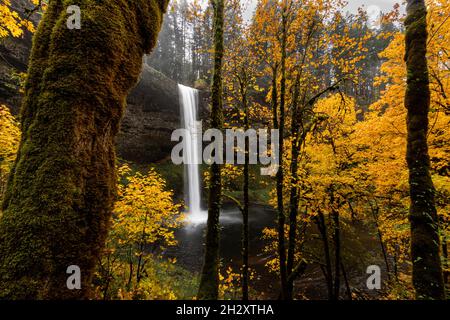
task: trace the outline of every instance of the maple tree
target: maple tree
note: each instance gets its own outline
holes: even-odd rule
[[[409,259],[410,234],[408,230],[409,225],[407,214],[409,197],[407,164],[404,158],[406,151],[406,109],[401,107],[405,96],[406,65],[402,54],[405,50],[405,35],[399,31],[394,36],[390,44],[381,55],[386,61],[381,68],[382,73],[378,80],[378,85],[382,86],[387,84],[386,89],[382,92],[381,99],[372,105],[370,113],[366,115],[366,121],[358,124],[359,133],[357,139],[372,139],[362,144],[364,152],[360,156],[366,155],[368,160],[367,167],[367,172],[373,177],[379,196],[381,226],[389,253],[394,257],[394,270],[396,274],[398,264]],[[449,137],[447,128],[449,121],[446,98],[446,93],[449,89],[447,80],[448,68],[442,59],[445,59],[445,48],[449,45],[447,33],[444,29],[449,26],[444,14],[449,8],[448,1],[429,1],[428,30],[430,37],[427,43],[427,57],[430,74],[431,105],[429,115],[430,130],[427,136],[431,163],[431,177],[436,187],[436,206],[440,224],[440,236],[442,243],[441,253],[443,257],[444,268],[448,268],[448,252],[447,244],[448,226],[448,200],[449,188],[448,171],[448,147]],[[448,276],[448,269],[443,271]],[[441,31],[443,36],[438,35]],[[406,280],[403,273],[402,278]],[[374,146],[373,141],[377,142]]]
[[[314,1],[302,3],[279,1],[279,9],[271,2],[261,2],[253,22],[255,45],[262,52],[263,64],[267,66],[266,72],[272,76],[272,89],[266,98],[271,102],[273,118],[273,127],[280,129],[280,155],[284,155],[289,150],[287,158],[280,157],[281,166],[278,171],[277,185],[278,231],[278,250],[281,285],[284,291],[283,295],[287,298],[292,297],[292,283],[298,270],[303,269],[303,263],[297,264],[294,258],[297,240],[297,221],[299,201],[298,174],[298,160],[301,154],[301,149],[310,130],[317,120],[312,115],[312,108],[318,99],[339,88],[346,78],[356,78],[358,71],[356,64],[364,58],[364,50],[362,46],[366,37],[351,39],[349,28],[336,32],[337,27],[342,20],[339,10],[344,3],[337,1]],[[288,247],[286,256],[286,241],[283,230],[288,229]],[[280,15],[270,19],[271,12]],[[331,22],[326,19],[330,16],[336,17]],[[272,52],[267,47],[281,50]],[[290,127],[289,131],[284,139],[285,131]],[[289,226],[286,226],[286,211],[288,220]],[[322,68],[327,66],[328,75]],[[328,47],[334,50],[321,49]]]
[[[102,277],[103,284],[101,289],[103,296],[107,296],[112,276],[123,281],[117,290],[121,290],[115,294],[123,297],[154,293],[159,292],[157,288],[150,289],[148,281],[152,282],[148,268],[151,259],[165,248],[176,245],[174,231],[183,225],[184,216],[180,213],[182,204],[175,204],[173,200],[173,191],[167,191],[165,181],[151,168],[145,175],[138,172],[133,174],[131,169],[128,165],[124,165],[119,168],[118,173],[119,182],[118,199],[115,204],[111,227],[105,251],[99,269],[99,273]],[[170,292],[161,291],[166,297]]]
[[[323,129],[312,133],[312,138],[306,137],[300,145],[294,145],[291,136],[285,143],[293,149],[283,164],[286,172],[285,190],[297,190],[300,204],[304,211],[299,229],[294,232],[290,226],[284,228],[285,237],[300,231],[299,248],[292,251],[290,256],[294,256],[302,273],[306,264],[318,260],[305,253],[305,232],[314,224],[322,235],[325,261],[323,270],[329,293],[329,299],[339,299],[339,276],[343,268],[339,262],[339,233],[326,234],[327,223],[335,231],[352,225],[347,222],[360,215],[367,221],[374,222],[381,249],[389,275],[393,296],[405,294],[399,291],[399,282],[406,289],[409,285],[408,271],[399,267],[409,260],[409,224],[407,215],[408,203],[407,167],[404,158],[406,151],[406,111],[401,108],[404,95],[405,64],[403,60],[404,46],[404,33],[385,27],[400,19],[396,6],[393,12],[383,17],[381,30],[376,37],[381,41],[388,40],[391,44],[379,55],[383,62],[380,75],[375,78],[374,86],[379,90],[379,100],[374,103],[367,112],[353,101],[352,121],[345,132],[341,128],[328,133],[324,142],[318,144],[317,136],[324,138]],[[430,73],[435,75],[431,81],[432,99],[429,140],[433,181],[436,183],[438,212],[440,216],[444,264],[448,269],[447,256],[447,246],[448,218],[444,217],[448,211],[448,203],[444,199],[448,193],[447,165],[448,161],[447,136],[448,115],[446,98],[447,68],[442,56],[446,52],[447,36],[438,36],[448,22],[441,9],[448,9],[447,1],[430,3],[430,13],[428,20],[437,22],[428,25],[430,29],[429,54]],[[363,45],[371,36],[370,31],[358,39],[348,40],[355,28],[363,29],[365,19],[354,21],[351,28],[344,24],[344,29],[337,34],[332,32],[329,39],[339,48],[337,58],[333,52],[329,53],[330,64],[342,74],[347,74],[358,86],[360,81],[361,63],[365,58]],[[339,94],[318,101],[316,107],[310,108],[318,121],[308,121],[315,124],[312,132],[325,124],[329,129],[331,109],[340,110]],[[300,152],[301,160],[297,170],[297,179],[292,174],[292,151]],[[317,172],[305,164],[316,158],[325,175],[316,176]],[[326,59],[320,60],[320,64],[313,58],[314,70],[326,70],[329,66]],[[266,228],[264,238],[273,240],[280,233]],[[280,267],[278,258],[268,262],[268,266],[277,273]],[[342,59],[341,53],[346,51],[346,44],[351,52],[358,52],[355,56]],[[342,25],[338,12],[332,26]],[[289,205],[288,193],[284,192],[284,205]],[[319,111],[327,103],[331,108],[327,112]],[[265,250],[273,253],[274,247],[271,243]],[[318,86],[325,78],[316,78]],[[271,94],[277,93],[277,88],[273,85]],[[341,84],[340,88],[348,91],[347,85]],[[315,77],[309,73],[306,82]],[[277,201],[272,198],[272,205],[277,206]],[[332,170],[334,161],[338,170]],[[352,88],[348,93],[357,94]],[[340,125],[346,122],[339,118]],[[331,235],[332,241],[325,244]],[[343,152],[339,154],[340,143]],[[441,168],[438,175],[435,168]],[[296,76],[290,76],[293,82]],[[335,271],[330,267],[334,263]],[[335,257],[330,257],[334,251]]]

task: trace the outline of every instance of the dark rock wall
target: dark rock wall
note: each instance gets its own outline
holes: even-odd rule
[[[126,160],[141,163],[146,163],[159,161],[170,157],[171,150],[174,144],[171,140],[172,131],[180,127],[180,110],[178,94],[177,83],[171,80],[146,64],[144,64],[139,83],[132,91],[127,99],[127,108],[125,114],[117,141],[117,150],[120,157]]]

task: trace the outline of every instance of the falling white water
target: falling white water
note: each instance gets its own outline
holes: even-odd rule
[[[201,138],[202,134],[197,125],[198,90],[179,84],[178,87],[180,100],[180,104],[182,111],[182,119],[184,127],[187,131],[187,134],[183,152],[187,152],[184,157],[185,161],[185,176],[187,179],[187,184],[185,181],[185,194],[186,202],[189,211],[187,215],[188,221],[194,224],[204,223],[207,219],[207,212],[202,210],[201,209],[201,191],[199,165],[201,162],[201,146],[202,148]]]

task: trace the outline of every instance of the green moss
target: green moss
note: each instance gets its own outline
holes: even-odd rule
[[[413,269],[413,284],[416,291],[416,297],[420,299],[441,299],[445,298],[442,268],[439,253],[439,236],[438,219],[435,204],[435,191],[430,174],[430,163],[427,140],[428,126],[428,115],[430,104],[430,94],[427,61],[426,57],[427,47],[427,30],[426,19],[427,11],[423,0],[408,0],[405,43],[406,47],[405,59],[407,66],[407,88],[405,96],[405,106],[408,110],[407,121],[408,134],[407,143],[407,159],[409,170],[410,198],[411,198],[409,219],[411,224],[411,254]]]
[[[219,219],[222,197],[221,166],[218,164],[212,164],[210,172],[210,180],[208,204],[208,220],[207,225],[205,254],[198,294],[199,299],[211,300],[218,299],[219,273]],[[222,66],[224,50],[224,37],[223,33],[224,19],[224,0],[213,0],[214,12],[214,68],[213,81],[211,89],[212,94],[211,101],[212,108],[211,113],[211,127],[221,130],[223,123]]]
[[[125,98],[139,76],[142,62],[142,55],[149,52],[155,45],[167,0],[138,0],[134,1],[116,0],[52,0],[35,36],[22,111],[22,124],[23,136],[16,163],[13,169],[3,204],[3,216],[0,222],[0,298],[88,298],[91,279],[97,258],[104,244],[115,194],[115,164],[114,141],[124,109]],[[68,290],[66,286],[66,268],[73,264],[81,267],[82,290]],[[67,14],[65,8],[73,4],[81,7],[81,30],[69,30],[66,26]]]

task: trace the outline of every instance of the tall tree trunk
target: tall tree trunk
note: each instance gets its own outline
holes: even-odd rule
[[[325,262],[325,266],[324,273],[327,286],[328,296],[329,300],[333,300],[334,295],[333,286],[333,279],[331,259],[327,232],[327,228],[323,212],[320,209],[316,218],[316,223],[322,238],[324,252]]]
[[[287,274],[289,277],[292,272],[294,265],[297,236],[297,219],[299,202],[298,177],[298,160],[300,152],[300,121],[302,121],[299,116],[298,100],[300,93],[300,74],[298,74],[296,78],[293,98],[292,107],[291,132],[292,143],[291,144],[291,162],[290,166],[291,182],[289,210],[289,230],[287,264]],[[292,299],[293,293],[293,282],[288,282],[287,287],[288,294],[287,299]]]
[[[276,185],[278,214],[278,250],[280,275],[281,295],[282,299],[288,298],[287,274],[286,265],[286,250],[284,229],[285,227],[285,218],[283,198],[283,182],[284,178],[283,165],[284,133],[286,86],[286,54],[287,32],[287,16],[286,9],[283,9],[282,18],[281,61],[280,101],[280,106],[278,126],[279,126],[279,166],[276,179],[277,181]]]
[[[430,101],[429,79],[426,55],[427,47],[427,27],[426,18],[427,12],[424,0],[407,0],[406,35],[406,53],[405,58],[407,66],[407,88],[405,98],[405,106],[408,112],[407,119],[408,136],[407,141],[407,160],[409,172],[410,195],[411,199],[409,217],[411,225],[411,255],[413,266],[413,282],[416,292],[416,297],[420,299],[444,299],[445,295],[439,249],[438,219],[435,204],[435,191],[430,173],[430,163],[427,140],[428,126],[428,116]]]
[[[274,65],[276,66],[272,66],[272,85],[271,92],[272,98],[271,96],[272,108],[272,114],[273,128],[275,129],[279,129],[278,116],[278,110],[277,112],[278,106],[278,94],[277,85],[278,69],[278,65]]]
[[[209,191],[208,208],[208,219],[207,226],[205,255],[198,295],[198,299],[218,299],[219,271],[219,219],[221,204],[221,194],[222,190],[221,177],[221,166],[214,162],[211,166],[211,175]],[[222,84],[222,63],[224,51],[223,43],[224,13],[224,0],[212,0],[214,8],[214,69],[212,89],[212,95],[211,128],[222,130],[223,117]]]
[[[333,221],[334,233],[333,237],[334,241],[335,257],[335,265],[334,288],[334,299],[339,301],[340,293],[340,287],[341,283],[340,279],[341,269],[340,271],[341,263],[341,248],[340,233],[340,229],[339,212],[333,209],[331,214]]]
[[[385,264],[388,278],[388,280],[391,280],[391,272],[388,258],[388,254],[383,240],[383,235],[378,222],[378,216],[379,208],[377,203],[375,208],[373,208],[371,204],[371,209],[377,231],[377,233]]]
[[[138,78],[142,64],[142,56],[154,47],[168,0],[146,0],[126,1],[106,0],[97,5],[89,0],[73,1],[81,8],[81,29],[67,29],[66,22],[69,16],[65,9],[72,1],[52,0],[34,38],[22,111],[22,138],[16,162],[13,169],[3,204],[3,216],[0,223],[0,297],[11,299],[88,298],[91,280],[97,259],[104,245],[116,189],[114,138],[118,130],[127,94]],[[69,265],[78,265],[81,270],[81,290],[69,290],[66,285],[67,277],[66,271]]]
[[[344,265],[341,261],[341,268],[344,279],[345,284],[346,288],[346,292],[347,294],[348,300],[352,300],[352,295],[351,290],[348,279],[346,269],[345,270]]]
[[[445,235],[442,241],[442,249],[444,261],[444,266],[445,270],[443,273],[444,281],[444,285],[448,286],[450,273],[448,270],[449,266],[448,249],[447,238]]]
[[[242,255],[243,259],[242,268],[242,300],[249,300],[249,225],[248,221],[249,217],[249,139],[247,136],[245,139],[245,160],[243,173],[244,177],[243,194],[244,197],[243,212],[242,247]],[[244,82],[245,83],[241,83],[241,91],[243,108],[244,116],[244,129],[245,131],[249,130],[249,114],[247,96],[247,92],[245,87],[247,80],[246,78]],[[245,72],[243,69],[243,76],[246,76]]]

